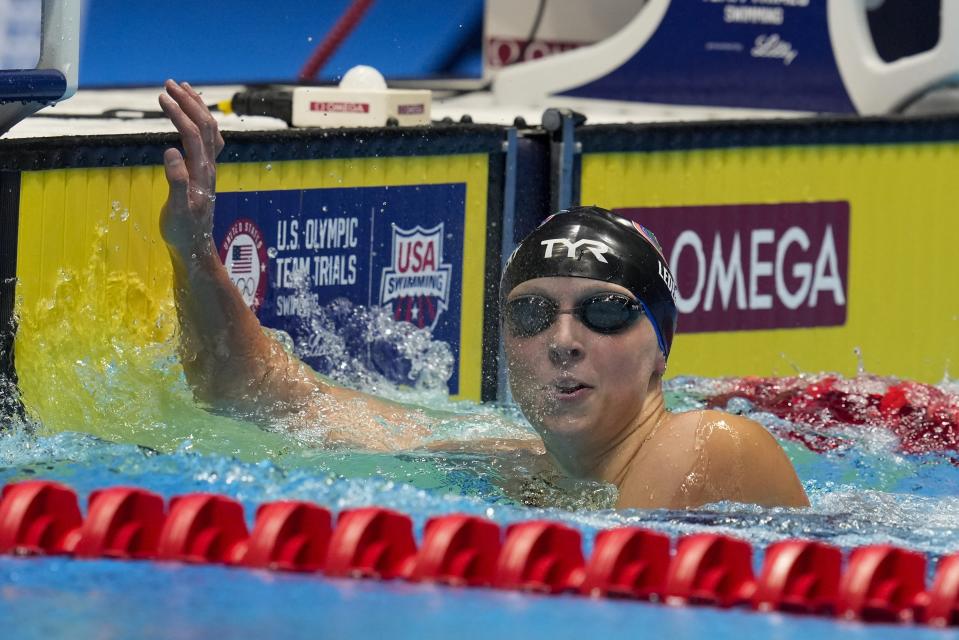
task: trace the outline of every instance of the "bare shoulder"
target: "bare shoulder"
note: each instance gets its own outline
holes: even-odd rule
[[[720,500],[730,500],[772,506],[807,506],[808,500],[791,462],[775,438],[760,424],[743,416],[710,410],[677,414],[672,420],[671,430],[678,430],[693,438],[695,443],[695,462],[693,471],[689,477],[697,486],[687,486],[687,494],[692,502],[704,503]]]
[[[718,453],[727,452],[731,449],[739,449],[746,447],[752,449],[754,454],[769,451],[781,452],[782,450],[775,438],[767,429],[757,422],[746,417],[714,410],[700,411],[701,416],[697,422],[698,436],[703,445]]]
[[[705,410],[672,414],[662,430],[671,440],[680,437],[693,439],[695,451],[719,455],[729,454],[747,447],[757,452],[782,450],[775,438],[760,424],[746,417],[715,410]]]

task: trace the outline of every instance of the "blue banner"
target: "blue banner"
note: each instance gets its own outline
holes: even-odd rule
[[[356,305],[385,308],[391,317],[431,331],[433,338],[449,344],[455,361],[448,389],[454,395],[459,392],[459,376],[463,243],[466,206],[465,183],[423,185],[304,189],[222,193],[217,195],[214,235],[220,255],[232,279],[265,326],[286,330],[298,345],[309,344],[310,318],[338,299]],[[367,350],[366,364],[398,384],[410,384],[404,377],[410,368],[399,353],[372,352],[369,344],[355,344],[355,348]],[[300,354],[308,364],[324,373],[333,363],[308,351]],[[348,318],[336,331],[349,334]],[[356,335],[353,342],[365,340],[363,336]]]
[[[653,36],[629,60],[605,76],[563,93],[570,96],[656,103],[778,109],[841,113],[855,112],[838,70],[830,38],[825,0],[673,0]]]

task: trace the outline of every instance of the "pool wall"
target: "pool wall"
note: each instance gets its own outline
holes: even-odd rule
[[[338,297],[426,327],[450,346],[455,361],[449,387],[455,397],[486,401],[503,393],[496,346],[499,340],[496,298],[501,263],[517,240],[553,208],[581,202],[614,208],[642,222],[660,236],[679,281],[680,325],[670,375],[778,375],[827,370],[850,376],[860,370],[930,382],[940,382],[959,357],[959,298],[950,294],[957,183],[950,178],[959,160],[959,118],[856,118],[637,125],[587,125],[568,112],[551,111],[541,127],[519,128],[453,123],[415,129],[311,130],[226,133],[227,147],[221,156],[216,241],[227,267],[266,325],[286,329],[320,370],[331,363],[309,353],[310,313]],[[13,374],[12,339],[18,361],[19,385],[29,405],[44,403],[44,365],[30,366],[42,343],[67,320],[82,341],[85,322],[99,322],[96,308],[122,312],[116,330],[143,345],[172,336],[169,260],[157,231],[156,214],[165,198],[161,151],[176,142],[175,136],[151,134],[0,140],[0,219],[4,232],[0,246],[0,365]],[[413,382],[411,366],[399,353],[367,347],[366,364],[400,384]],[[61,319],[64,298],[84,296],[83,278],[103,284],[78,317]]]
[[[582,144],[580,201],[603,203],[641,221],[658,233],[678,282],[679,333],[671,370],[709,376],[790,375],[799,372],[833,371],[852,376],[860,366],[869,372],[931,382],[942,381],[959,355],[959,302],[951,295],[952,241],[959,229],[954,211],[955,187],[949,176],[959,164],[955,119],[829,119],[812,120],[646,126],[604,125],[581,128],[576,139]]]

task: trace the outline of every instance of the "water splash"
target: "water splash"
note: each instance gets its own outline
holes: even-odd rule
[[[448,344],[433,339],[429,331],[405,322],[395,321],[385,309],[354,305],[346,299],[338,299],[325,306],[313,307],[305,317],[301,316],[295,333],[302,337],[294,344],[295,353],[336,382],[374,394],[390,396],[403,395],[404,388],[418,392],[415,396],[426,399],[432,395],[446,396],[446,387],[453,370],[454,359]]]
[[[106,226],[96,228],[95,243],[89,262],[79,271],[63,269],[58,274],[50,296],[25,309],[21,299],[18,306],[17,363],[20,390],[27,413],[26,421],[45,435],[74,430],[114,441],[147,446],[162,451],[174,451],[183,439],[193,437],[199,450],[258,459],[292,446],[288,439],[250,429],[250,425],[209,414],[194,402],[177,357],[176,317],[171,295],[156,297],[149,285],[133,273],[110,270],[107,257],[110,240]]]

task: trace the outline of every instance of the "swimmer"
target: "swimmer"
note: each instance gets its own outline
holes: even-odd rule
[[[772,506],[808,506],[808,499],[785,452],[761,425],[744,417],[715,411],[667,412],[662,385],[677,317],[672,295],[675,283],[653,234],[637,224],[597,207],[579,207],[551,216],[521,243],[504,269],[500,296],[509,380],[514,399],[541,439],[483,443],[491,450],[514,448],[540,453],[566,475],[615,484],[619,491],[617,508],[691,508],[724,500]],[[424,446],[430,417],[422,411],[327,382],[265,332],[222,266],[212,240],[216,157],[224,145],[216,123],[200,96],[186,83],[167,82],[159,103],[180,134],[185,156],[176,149],[167,149],[163,158],[170,192],[160,215],[160,230],[169,250],[174,272],[174,292],[180,325],[180,358],[196,398],[211,410],[250,420],[266,427],[304,430],[323,424],[324,443],[385,451]]]

